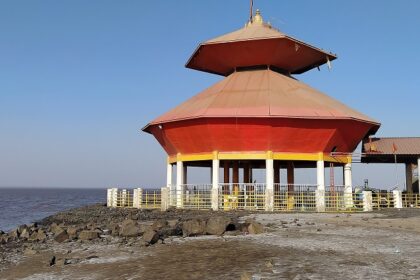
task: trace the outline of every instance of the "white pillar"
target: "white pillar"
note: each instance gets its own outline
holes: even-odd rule
[[[352,184],[352,164],[350,163],[348,163],[344,165],[344,193],[345,207],[347,208],[351,208],[353,207],[353,203]]]
[[[127,190],[125,189],[123,189],[121,195],[121,204],[120,206],[126,207],[127,205]]]
[[[368,212],[373,211],[372,198],[372,192],[370,191],[364,191],[362,192],[363,196],[363,211]]]
[[[393,193],[394,207],[399,209],[403,208],[402,197],[402,192],[398,190],[394,190]]]
[[[318,160],[317,163],[317,180],[316,201],[316,207],[318,212],[325,212],[325,164],[323,160]]]
[[[265,210],[268,211],[273,211],[274,209],[274,174],[273,159],[266,159],[266,176],[265,205]]]
[[[166,187],[168,188],[169,202],[169,206],[173,206],[174,202],[173,204],[174,198],[173,200],[174,189],[172,183],[172,169],[173,171],[172,165],[173,164],[169,163],[167,165],[167,182]]]
[[[118,192],[118,188],[112,188],[112,207],[117,207]]]
[[[217,159],[213,159],[212,164],[212,181],[211,200],[211,206],[214,211],[217,211],[218,209],[218,199],[219,179],[220,161]]]
[[[111,188],[109,189],[107,189],[107,207],[112,207],[113,205],[113,198],[112,200],[113,196],[112,198],[113,193],[113,189]]]
[[[170,206],[170,197],[169,188],[167,187],[163,187],[165,188],[161,188],[161,211],[166,211]]]
[[[142,190],[141,188],[137,188],[133,190],[133,207],[138,209],[142,207]]]
[[[177,168],[176,187],[176,195],[177,199],[176,200],[176,204],[177,208],[182,208],[183,206],[183,182],[184,176],[183,171],[184,173],[183,162],[181,161],[177,161]]]

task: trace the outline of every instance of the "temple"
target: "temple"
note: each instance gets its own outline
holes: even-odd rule
[[[279,210],[311,209],[321,212],[325,211],[332,202],[329,198],[338,192],[342,193],[342,205],[344,209],[353,206],[351,155],[363,139],[367,139],[379,129],[380,123],[321,92],[299,81],[295,76],[326,64],[330,66],[336,55],[296,39],[277,30],[263,20],[261,13],[257,10],[255,14],[241,29],[201,43],[187,62],[185,67],[223,76],[222,80],[152,121],[144,127],[143,131],[152,134],[168,154],[167,179],[171,205],[181,208],[193,208],[201,203],[201,208],[222,209],[263,209],[268,211]],[[187,168],[191,166],[211,169],[210,181],[194,186],[188,184]],[[297,168],[316,169],[317,180],[308,185],[295,185],[295,172]],[[342,186],[335,186],[334,179],[327,185],[324,170],[329,167],[343,167],[344,181]],[[265,182],[257,183],[252,179],[254,169],[265,169]],[[280,169],[287,169],[287,182],[280,182]],[[172,181],[174,165],[176,168],[176,184]]]

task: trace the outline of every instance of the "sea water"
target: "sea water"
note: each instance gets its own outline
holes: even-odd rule
[[[0,229],[6,232],[15,228],[19,225],[31,223],[61,211],[73,208],[96,203],[106,203],[106,189],[76,189],[44,188],[0,188]]]

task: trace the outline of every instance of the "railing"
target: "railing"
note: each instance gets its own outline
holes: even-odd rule
[[[392,192],[388,192],[380,191],[378,192],[373,192],[372,195],[372,205],[373,209],[380,210],[380,209],[389,208],[393,208],[394,206],[394,197]]]
[[[186,184],[182,186],[182,202],[183,208],[188,209],[198,209],[196,210],[205,209],[211,209],[211,194],[212,184]]]
[[[117,192],[116,205],[116,207],[133,207],[133,193],[129,193],[131,192],[126,190],[122,190]]]
[[[161,207],[161,191],[159,190],[151,190],[143,189],[142,192],[141,207],[139,208],[153,209],[157,209]]]
[[[266,185],[257,183],[232,183],[228,184],[219,184],[219,209],[228,210],[265,210],[265,200],[266,198],[265,193]]]
[[[405,208],[420,208],[420,195],[418,194],[408,193],[404,193],[406,194],[402,194],[402,206]]]
[[[217,194],[217,203],[220,210],[263,210],[272,209],[276,211],[316,212],[314,211],[338,212],[369,211],[387,208],[420,208],[420,195],[418,194],[384,191],[375,190],[370,192],[364,192],[358,191],[350,193],[345,192],[343,186],[326,187],[325,192],[317,191],[317,185],[302,185],[274,184],[273,192],[267,192],[266,184],[254,183],[232,183],[228,184],[220,184],[213,194],[212,184],[189,184],[181,185],[178,193],[174,185],[169,188],[164,188],[165,192],[163,197],[161,190],[141,189],[140,188],[131,190],[113,188],[107,190],[107,205],[111,207],[154,209],[160,208],[165,209],[170,206],[187,209],[207,210],[212,208],[212,196]],[[269,197],[270,193],[274,197]]]
[[[315,193],[317,189],[317,185],[301,184],[274,184],[274,211],[316,211],[316,200]]]
[[[116,189],[114,201],[113,200],[114,207],[123,208],[138,208],[153,209],[157,209],[161,207],[161,190],[139,189],[128,190],[126,189],[118,190]]]

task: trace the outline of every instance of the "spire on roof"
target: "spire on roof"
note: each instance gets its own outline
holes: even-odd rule
[[[247,26],[253,26],[260,25],[264,25],[264,22],[259,9],[257,9],[254,16],[250,19],[246,25]]]

